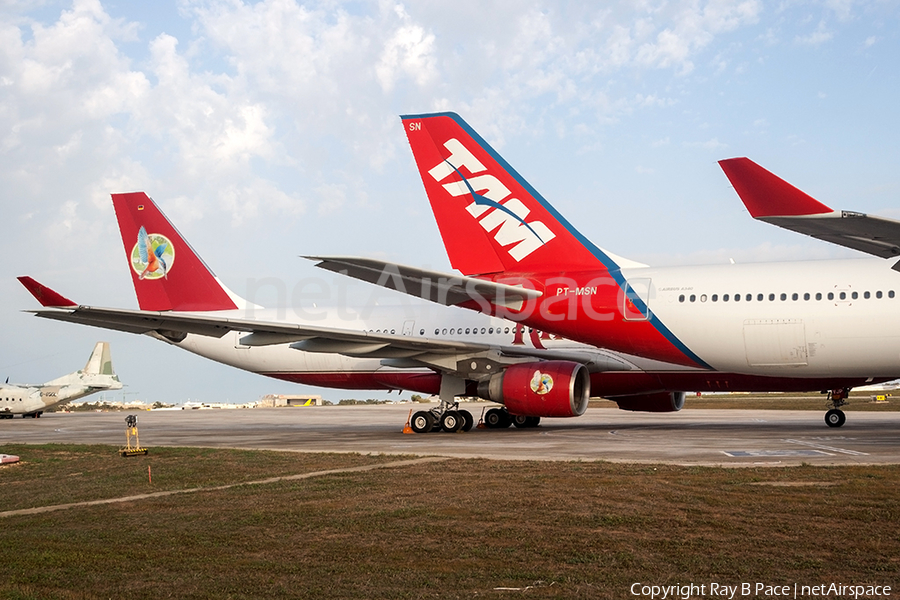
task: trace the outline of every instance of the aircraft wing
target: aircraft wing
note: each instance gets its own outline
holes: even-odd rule
[[[475,300],[488,308],[487,303],[516,309],[521,307],[527,300],[538,298],[543,294],[538,291],[522,287],[492,282],[466,276],[454,275],[368,258],[337,256],[306,256],[309,260],[319,261],[315,266],[331,271],[448,306],[458,305]]]
[[[634,366],[609,353],[588,347],[567,349],[544,349],[372,332],[275,321],[267,321],[226,317],[218,314],[170,311],[151,311],[95,307],[75,304],[29,277],[19,279],[45,307],[31,312],[38,317],[163,338],[176,344],[190,334],[220,338],[232,331],[247,333],[238,340],[240,344],[251,347],[284,344],[301,351],[335,353],[351,357],[381,359],[386,366],[409,368],[426,366],[472,379],[491,371],[487,364],[502,366],[524,360],[570,360],[582,363],[592,371],[631,370]],[[46,304],[48,298],[65,301],[62,305]]]
[[[752,216],[756,219],[819,239],[884,258],[900,257],[900,221],[893,220],[851,211],[835,211],[745,157],[718,161],[722,169]],[[892,268],[900,271],[900,262]]]

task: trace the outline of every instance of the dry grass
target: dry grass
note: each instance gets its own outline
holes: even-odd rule
[[[227,489],[42,514],[0,518],[0,598],[500,598],[523,595],[494,588],[536,586],[524,593],[533,598],[626,598],[632,582],[683,583],[764,581],[773,583],[868,582],[897,587],[900,568],[900,500],[897,495],[900,467],[730,469],[464,460]],[[5,446],[0,451],[21,455],[25,464],[0,469],[0,493],[4,506],[49,503],[71,492],[84,499],[126,495],[147,491],[146,465],[153,467],[153,490],[231,482],[392,460],[396,457],[293,454],[220,450],[154,449],[148,457],[122,459],[105,447]]]

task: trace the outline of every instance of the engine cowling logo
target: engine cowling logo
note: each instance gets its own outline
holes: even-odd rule
[[[530,382],[530,387],[532,391],[539,395],[543,395],[549,393],[552,389],[554,383],[552,377],[548,374],[542,373],[538,370],[536,370]]]

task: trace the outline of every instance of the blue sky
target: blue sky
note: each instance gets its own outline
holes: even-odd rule
[[[149,339],[39,320],[21,312],[35,304],[14,277],[28,273],[82,304],[136,306],[110,200],[112,191],[146,190],[223,280],[240,294],[252,279],[277,278],[288,284],[321,275],[298,254],[354,254],[443,269],[449,268],[397,115],[442,110],[457,111],[592,241],[618,254],[654,265],[854,257],[852,252],[752,221],[715,162],[723,157],[748,156],[828,205],[900,218],[899,99],[900,5],[894,1],[682,1],[589,3],[567,2],[324,2],[209,0],[166,2],[9,0],[0,4],[0,207],[4,229],[0,267],[0,376],[16,381],[41,381],[82,366],[95,340],[108,339],[130,399],[248,401],[273,392],[311,391],[220,366]],[[358,392],[324,391],[326,398],[377,396]]]

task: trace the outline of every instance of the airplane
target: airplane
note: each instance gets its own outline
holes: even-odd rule
[[[0,419],[11,419],[19,413],[24,417],[39,418],[44,411],[100,391],[117,390],[123,387],[113,369],[108,342],[97,342],[88,361],[83,369],[38,385],[24,384],[0,384]]]
[[[459,405],[458,396],[488,396],[490,375],[497,372],[515,373],[521,381],[521,390],[503,395],[503,408],[491,408],[483,418],[490,428],[538,426],[542,417],[580,416],[586,410],[591,389],[590,378],[601,372],[624,371],[634,374],[657,369],[657,361],[610,352],[479,313],[428,305],[387,307],[377,306],[358,313],[351,310],[324,312],[314,324],[292,317],[285,308],[265,309],[236,295],[214,274],[154,202],[143,191],[111,195],[140,310],[95,307],[78,304],[27,276],[17,278],[44,307],[33,312],[36,316],[149,336],[227,365],[289,382],[344,389],[405,390],[440,396],[439,406],[414,413],[410,425],[416,432],[470,430],[475,419]],[[684,395],[672,401],[634,397],[619,402],[620,408],[631,410],[680,410]],[[435,291],[443,297],[459,298],[467,285],[479,285],[475,280],[436,282]],[[496,289],[512,298],[523,292],[518,288],[493,285],[486,295]],[[550,393],[553,379],[561,376],[567,382]]]
[[[309,256],[319,267],[448,306],[457,306],[499,317],[621,355],[659,361],[652,370],[591,372],[590,396],[601,396],[625,404],[636,398],[639,406],[683,404],[683,391],[819,391],[828,396],[827,426],[840,428],[847,418],[841,409],[852,387],[886,382],[900,376],[900,272],[900,262],[885,260],[900,256],[900,222],[849,211],[835,211],[746,158],[731,158],[718,162],[753,218],[879,257],[843,260],[663,267],[654,268],[619,256],[592,243],[578,231],[458,115],[449,111],[400,117],[452,266],[462,277],[374,259],[340,256]],[[507,392],[503,372],[482,383],[489,399],[504,403]],[[435,282],[458,281],[454,295],[437,293]],[[578,383],[570,370],[555,372],[556,385]],[[507,380],[517,367],[504,370]]]
[[[389,311],[350,323],[344,318],[307,324],[247,303],[223,285],[144,192],[112,195],[140,310],[101,308],[79,305],[25,276],[19,279],[44,306],[36,316],[149,335],[225,364],[288,381],[348,389],[400,389],[440,395],[439,407],[413,415],[414,431],[468,429],[472,422],[454,399],[465,394],[503,403],[484,417],[488,427],[533,426],[542,418],[583,415],[589,396],[605,396],[624,410],[666,412],[682,409],[686,391],[827,391],[834,408],[825,415],[828,426],[843,425],[842,406],[850,387],[897,378],[896,367],[859,360],[841,349],[851,342],[857,323],[835,330],[830,319],[810,319],[762,301],[763,287],[774,303],[773,279],[765,266],[684,267],[656,270],[597,248],[575,230],[459,117],[451,113],[403,117],[452,265],[464,275],[449,275],[376,260],[347,257],[313,257],[319,266],[446,305],[470,308],[506,319],[465,322],[459,311],[426,320]],[[457,128],[423,159],[413,136],[422,132],[426,150],[436,120],[450,121]],[[820,285],[834,275],[830,269],[820,273],[802,262],[786,274],[791,284]],[[861,261],[849,261],[845,268],[864,283],[884,271],[872,266],[862,274],[853,268]],[[754,302],[757,307],[749,320],[733,309]],[[853,291],[830,292],[837,308]],[[697,307],[715,307],[709,320]],[[741,299],[730,295],[741,286]],[[880,288],[871,298],[882,300]]]

